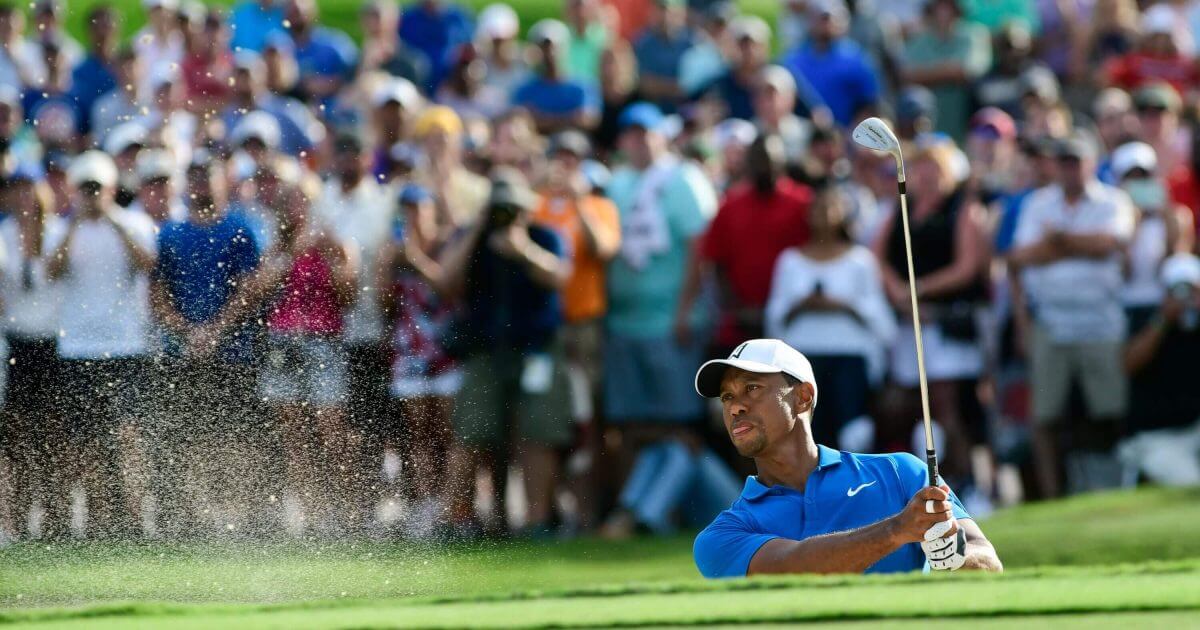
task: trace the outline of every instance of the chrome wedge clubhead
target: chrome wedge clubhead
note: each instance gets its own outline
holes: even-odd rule
[[[899,140],[885,122],[875,116],[861,121],[852,132],[852,138],[859,145],[872,150],[889,154],[896,160],[899,178],[903,181],[904,167]]]

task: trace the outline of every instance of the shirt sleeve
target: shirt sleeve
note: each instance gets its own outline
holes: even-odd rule
[[[901,485],[905,492],[905,503],[909,500],[919,491],[926,486],[928,478],[928,472],[926,463],[910,453],[897,453],[893,458],[900,476]],[[956,519],[971,519],[971,517],[953,490],[950,490],[950,500],[952,504],[952,513]],[[945,484],[944,480],[939,476],[938,480],[940,484]]]
[[[1039,211],[1038,202],[1041,196],[1038,192],[1034,192],[1013,208],[1018,214],[1011,247],[1022,247],[1033,244],[1041,238],[1042,234],[1041,222],[1038,216]]]
[[[721,514],[696,537],[693,549],[694,561],[700,573],[707,578],[745,577],[753,557],[764,544],[778,536],[753,531],[744,521],[727,510]]]

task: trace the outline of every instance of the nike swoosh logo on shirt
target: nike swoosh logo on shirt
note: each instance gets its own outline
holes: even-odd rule
[[[874,485],[877,481],[871,481],[873,482],[865,483],[860,485],[855,488],[847,489],[847,497],[853,497],[863,489],[870,486]]]

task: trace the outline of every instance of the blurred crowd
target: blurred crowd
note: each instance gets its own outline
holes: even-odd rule
[[[898,451],[920,446],[918,378],[894,161],[851,144],[848,131],[866,115],[886,118],[903,141],[920,313],[942,472],[978,517],[996,505],[1141,482],[1200,483],[1200,396],[1189,371],[1200,348],[1200,261],[1194,255],[1200,196],[1198,2],[1091,0],[785,0],[774,26],[721,0],[565,0],[558,18],[527,24],[506,4],[470,11],[444,0],[363,3],[360,42],[322,24],[315,0],[245,0],[228,10],[182,0],[144,0],[145,26],[126,41],[119,34],[128,16],[103,3],[88,8],[82,42],[63,30],[65,1],[36,0],[30,5],[0,4],[0,282],[6,375],[0,438],[0,539],[367,535],[422,540],[514,535],[537,539],[591,532],[614,538],[705,524],[736,497],[749,465],[732,451],[717,412],[692,390],[696,367],[753,337],[779,337],[811,358],[822,395],[812,426],[818,442],[852,451]]]

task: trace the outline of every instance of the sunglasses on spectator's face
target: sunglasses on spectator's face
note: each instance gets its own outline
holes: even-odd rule
[[[1065,166],[1077,166],[1081,164],[1082,160],[1079,156],[1071,155],[1061,155],[1057,157],[1057,161],[1061,164]]]
[[[1140,114],[1146,114],[1161,115],[1167,112],[1168,108],[1160,106],[1155,106],[1145,105],[1137,107],[1137,112]]]

